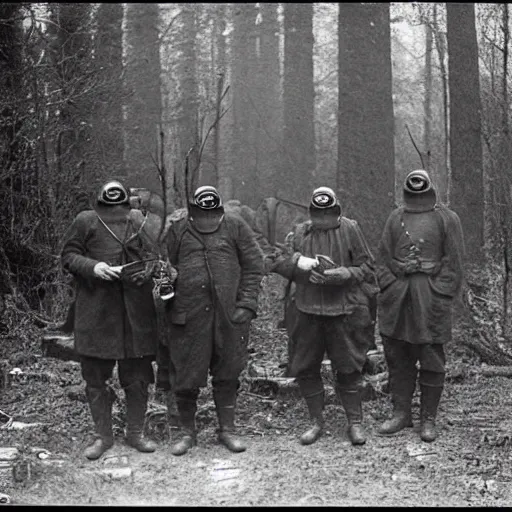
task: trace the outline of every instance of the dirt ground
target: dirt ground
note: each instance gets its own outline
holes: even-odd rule
[[[153,413],[148,421],[148,435],[158,441],[158,450],[152,454],[141,454],[124,444],[122,436],[124,407],[122,399],[113,406],[117,444],[98,461],[88,461],[81,453],[93,430],[77,363],[41,357],[36,331],[30,339],[16,345],[12,335],[0,341],[11,352],[3,356],[33,378],[17,378],[0,391],[0,409],[23,423],[40,422],[44,424],[20,430],[0,430],[0,448],[17,447],[21,455],[15,475],[0,465],[0,493],[7,493],[15,504],[34,505],[227,506],[503,506],[512,505],[512,464],[510,454],[512,383],[507,377],[483,377],[479,371],[482,364],[455,339],[447,348],[448,379],[438,415],[439,439],[429,444],[420,441],[418,430],[419,396],[413,399],[415,426],[391,437],[379,437],[375,431],[391,410],[389,395],[383,394],[363,404],[368,440],[364,446],[353,447],[347,439],[345,414],[335,397],[327,371],[326,434],[312,446],[301,446],[297,439],[307,426],[307,411],[294,384],[274,390],[255,387],[244,377],[241,387],[237,423],[249,446],[246,452],[234,455],[216,441],[216,417],[209,387],[201,392],[197,422],[200,429],[197,446],[184,456],[176,457],[170,454],[170,438],[162,420],[161,408],[152,388],[150,408]],[[264,371],[274,376],[283,371],[277,367],[286,357],[286,334],[275,327],[282,310],[280,277],[271,276],[264,279],[260,315],[254,323],[251,346],[251,360],[245,377]],[[38,459],[35,448],[48,450],[48,459]],[[110,476],[105,472],[113,468],[120,473]],[[22,473],[28,466],[31,474]],[[457,331],[458,339],[465,334]]]

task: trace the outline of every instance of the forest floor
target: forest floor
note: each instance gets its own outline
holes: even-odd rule
[[[7,334],[0,339],[4,359],[26,374],[8,380],[0,391],[0,410],[12,416],[18,422],[42,424],[22,429],[0,429],[0,454],[5,448],[16,447],[20,455],[14,463],[16,470],[0,463],[0,492],[10,495],[13,505],[237,506],[512,506],[512,460],[510,454],[512,381],[505,377],[484,377],[479,371],[482,365],[460,342],[461,333],[456,329],[456,339],[447,348],[448,379],[438,415],[439,438],[429,445],[420,440],[418,431],[419,395],[414,398],[414,427],[391,437],[378,437],[377,427],[391,411],[390,396],[381,394],[363,405],[368,440],[364,446],[353,447],[347,439],[345,415],[335,396],[327,373],[326,433],[318,442],[310,446],[299,445],[298,438],[307,426],[307,412],[295,385],[280,387],[278,393],[269,389],[255,389],[246,378],[241,384],[237,424],[248,445],[246,453],[234,454],[216,442],[216,417],[209,387],[202,391],[199,401],[198,425],[200,429],[197,446],[181,458],[171,455],[169,434],[157,419],[162,409],[152,388],[150,408],[154,413],[148,423],[148,435],[159,442],[156,453],[142,454],[124,444],[122,436],[124,408],[122,399],[114,404],[115,446],[98,461],[89,461],[81,454],[93,429],[85,397],[78,363],[43,357],[40,346],[41,332]],[[278,376],[282,371],[277,365],[286,359],[286,334],[275,327],[282,312],[282,283],[277,275],[264,278],[260,315],[253,324],[250,367]]]

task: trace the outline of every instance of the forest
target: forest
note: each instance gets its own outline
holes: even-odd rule
[[[271,244],[280,243],[296,221],[304,218],[313,188],[324,185],[336,190],[344,215],[357,220],[375,252],[388,214],[401,201],[404,176],[415,168],[429,171],[440,201],[455,211],[461,219],[465,241],[465,283],[457,307],[456,346],[451,357],[456,368],[468,363],[502,368],[503,383],[512,372],[512,159],[510,79],[511,24],[509,3],[323,3],[0,3],[0,359],[8,368],[29,366],[39,359],[41,333],[62,321],[73,296],[69,276],[62,271],[59,252],[63,234],[76,214],[91,205],[101,183],[109,177],[121,177],[146,200],[160,196],[166,216],[187,203],[187,191],[202,185],[215,185],[225,201],[240,201]],[[255,326],[255,354],[272,354],[256,364],[278,364],[286,355],[286,335],[275,327],[282,313],[282,284],[275,275],[264,277],[262,313]],[[23,385],[2,376],[7,395],[0,387],[1,411],[20,400]],[[91,426],[84,411],[69,424],[79,430]],[[26,405],[26,417],[38,417],[36,405]],[[65,498],[45,487],[47,501]],[[292,495],[276,497],[274,503],[289,504]],[[335,493],[321,504],[340,503]],[[360,502],[350,493],[347,504]],[[6,443],[18,439],[12,431]],[[35,433],[22,442],[39,439]]]

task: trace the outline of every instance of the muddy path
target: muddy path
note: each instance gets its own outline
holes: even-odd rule
[[[81,455],[92,429],[78,364],[39,356],[37,343],[33,343],[33,354],[20,366],[25,371],[48,376],[46,380],[15,381],[0,390],[0,408],[24,422],[40,422],[44,425],[19,430],[0,429],[0,448],[16,447],[20,455],[18,463],[30,467],[30,473],[14,479],[10,470],[0,467],[0,493],[8,494],[15,505],[252,506],[505,506],[512,505],[512,464],[510,454],[512,383],[507,377],[484,377],[478,371],[481,364],[454,343],[447,351],[448,380],[438,415],[439,438],[430,445],[421,441],[418,434],[419,397],[416,393],[413,403],[414,427],[391,437],[378,437],[376,428],[391,410],[389,395],[382,394],[363,404],[368,440],[364,446],[353,447],[347,439],[345,416],[326,374],[326,433],[312,446],[300,446],[298,438],[308,425],[307,412],[294,384],[275,391],[254,388],[249,381],[243,380],[239,397],[238,428],[249,446],[246,452],[235,455],[217,443],[215,412],[209,387],[200,393],[197,423],[199,428],[198,445],[184,456],[176,457],[169,452],[171,439],[163,421],[155,413],[148,422],[148,435],[158,441],[158,450],[152,454],[141,454],[124,444],[122,434],[124,415],[122,399],[114,407],[116,445],[97,461],[88,461]],[[261,315],[255,323],[251,348],[251,368],[269,368],[276,372],[286,353],[285,333],[274,328],[280,287],[267,282]],[[157,412],[161,406],[151,389],[151,409]],[[46,458],[39,459],[35,449],[46,450]]]

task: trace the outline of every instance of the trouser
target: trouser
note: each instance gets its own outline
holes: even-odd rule
[[[361,330],[352,328],[347,317],[341,315],[332,317],[308,314],[298,311],[298,319],[293,334],[295,341],[295,346],[291,368],[291,376],[296,378],[300,386],[303,381],[304,390],[308,395],[323,392],[323,385],[321,377],[321,366],[326,352],[331,362],[332,369],[336,376],[342,375],[361,374],[362,369],[365,362],[368,345],[368,339]]]
[[[107,381],[112,375],[116,362],[118,366],[119,381],[126,394],[127,416],[127,429],[128,435],[141,433],[144,423],[148,394],[147,389],[149,384],[154,382],[154,373],[152,364],[153,356],[117,360],[107,360],[85,356],[81,356],[81,365],[82,375],[86,383],[86,393],[97,432],[103,437],[111,437],[111,411],[113,391],[107,386]]]
[[[232,430],[234,427],[234,421],[236,406],[236,401],[239,384],[238,379],[228,380],[221,380],[212,378],[213,397],[218,417],[220,430]],[[200,391],[199,387],[194,389],[180,390],[175,393],[176,401],[182,425],[186,430],[195,431],[195,416],[197,409],[197,400]]]
[[[86,383],[86,387],[101,388],[105,386],[108,379],[112,377],[113,370],[116,364],[118,365],[118,374],[121,387],[126,388],[135,381],[140,381],[149,384],[154,383],[154,373],[152,363],[154,356],[146,356],[138,358],[120,359],[121,360],[103,359],[86,356],[80,356],[82,375]]]
[[[296,379],[302,396],[307,399],[308,398],[323,394],[324,390],[324,386],[320,375],[311,374],[307,375],[304,375]],[[338,395],[342,392],[347,391],[358,391],[361,389],[362,381],[362,376],[361,372],[356,371],[349,374],[344,374],[335,372],[336,388]]]
[[[398,385],[392,381],[402,380],[405,376],[416,381],[417,371],[416,363],[419,362],[419,381],[421,385],[433,387],[443,387],[445,379],[445,353],[443,344],[414,344],[409,342],[382,336],[382,339],[386,361],[388,366],[391,389],[397,388]]]
[[[170,381],[169,366],[169,351],[167,346],[161,343],[158,346],[156,359],[157,365],[156,383],[156,387],[164,391],[170,391],[171,387]]]

